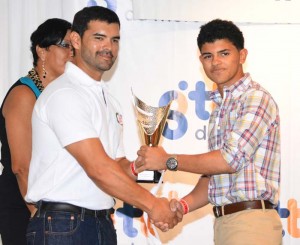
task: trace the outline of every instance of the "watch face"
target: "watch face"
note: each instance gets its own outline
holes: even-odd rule
[[[168,169],[171,170],[176,170],[177,168],[178,163],[176,158],[172,157],[168,159],[166,163]]]

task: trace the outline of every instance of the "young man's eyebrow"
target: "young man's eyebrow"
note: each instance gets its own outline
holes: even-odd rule
[[[218,53],[220,53],[230,51],[229,49],[225,49],[218,51]]]
[[[231,50],[228,49],[225,49],[217,51],[217,53],[227,52]],[[201,53],[201,55],[208,55],[213,53],[210,52],[205,52]]]

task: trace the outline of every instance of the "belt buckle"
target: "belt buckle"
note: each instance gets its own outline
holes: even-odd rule
[[[217,218],[220,217],[220,213],[221,214],[217,206],[215,206],[215,209]]]

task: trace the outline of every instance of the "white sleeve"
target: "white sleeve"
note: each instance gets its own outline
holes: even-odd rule
[[[96,130],[92,124],[91,115],[91,110],[89,107],[89,102],[84,98],[75,90],[70,88],[67,88],[56,91],[48,100],[45,106],[44,110],[47,121],[50,127],[56,135],[63,147],[75,142],[89,138],[97,138],[98,136]]]

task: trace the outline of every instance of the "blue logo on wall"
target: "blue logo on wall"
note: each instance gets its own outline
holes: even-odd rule
[[[173,90],[165,92],[161,97],[159,101],[159,106],[163,106],[167,104],[173,100],[177,100],[181,105],[181,107],[179,106],[178,110],[170,110],[168,117],[168,120],[174,120],[178,127],[172,130],[167,122],[163,132],[163,136],[171,140],[175,140],[180,138],[184,136],[187,131],[188,127],[188,121],[185,115],[188,105],[187,97],[190,101],[194,102],[196,116],[201,120],[208,120],[210,115],[209,111],[206,110],[205,106],[205,102],[210,100],[209,95],[209,91],[205,91],[205,83],[202,81],[198,81],[195,86],[195,90],[192,90],[187,93],[187,96],[181,92],[182,91],[186,91],[188,88],[188,83],[185,81],[180,81],[178,84],[180,91],[178,91]],[[206,127],[199,129],[195,132],[195,137],[200,140],[202,139],[206,140]],[[198,134],[201,133],[201,136]]]
[[[117,6],[117,0],[105,0],[103,1],[107,4],[107,8],[115,12],[116,12]],[[87,4],[88,7],[93,6],[98,6],[97,1],[95,0],[89,0]]]

